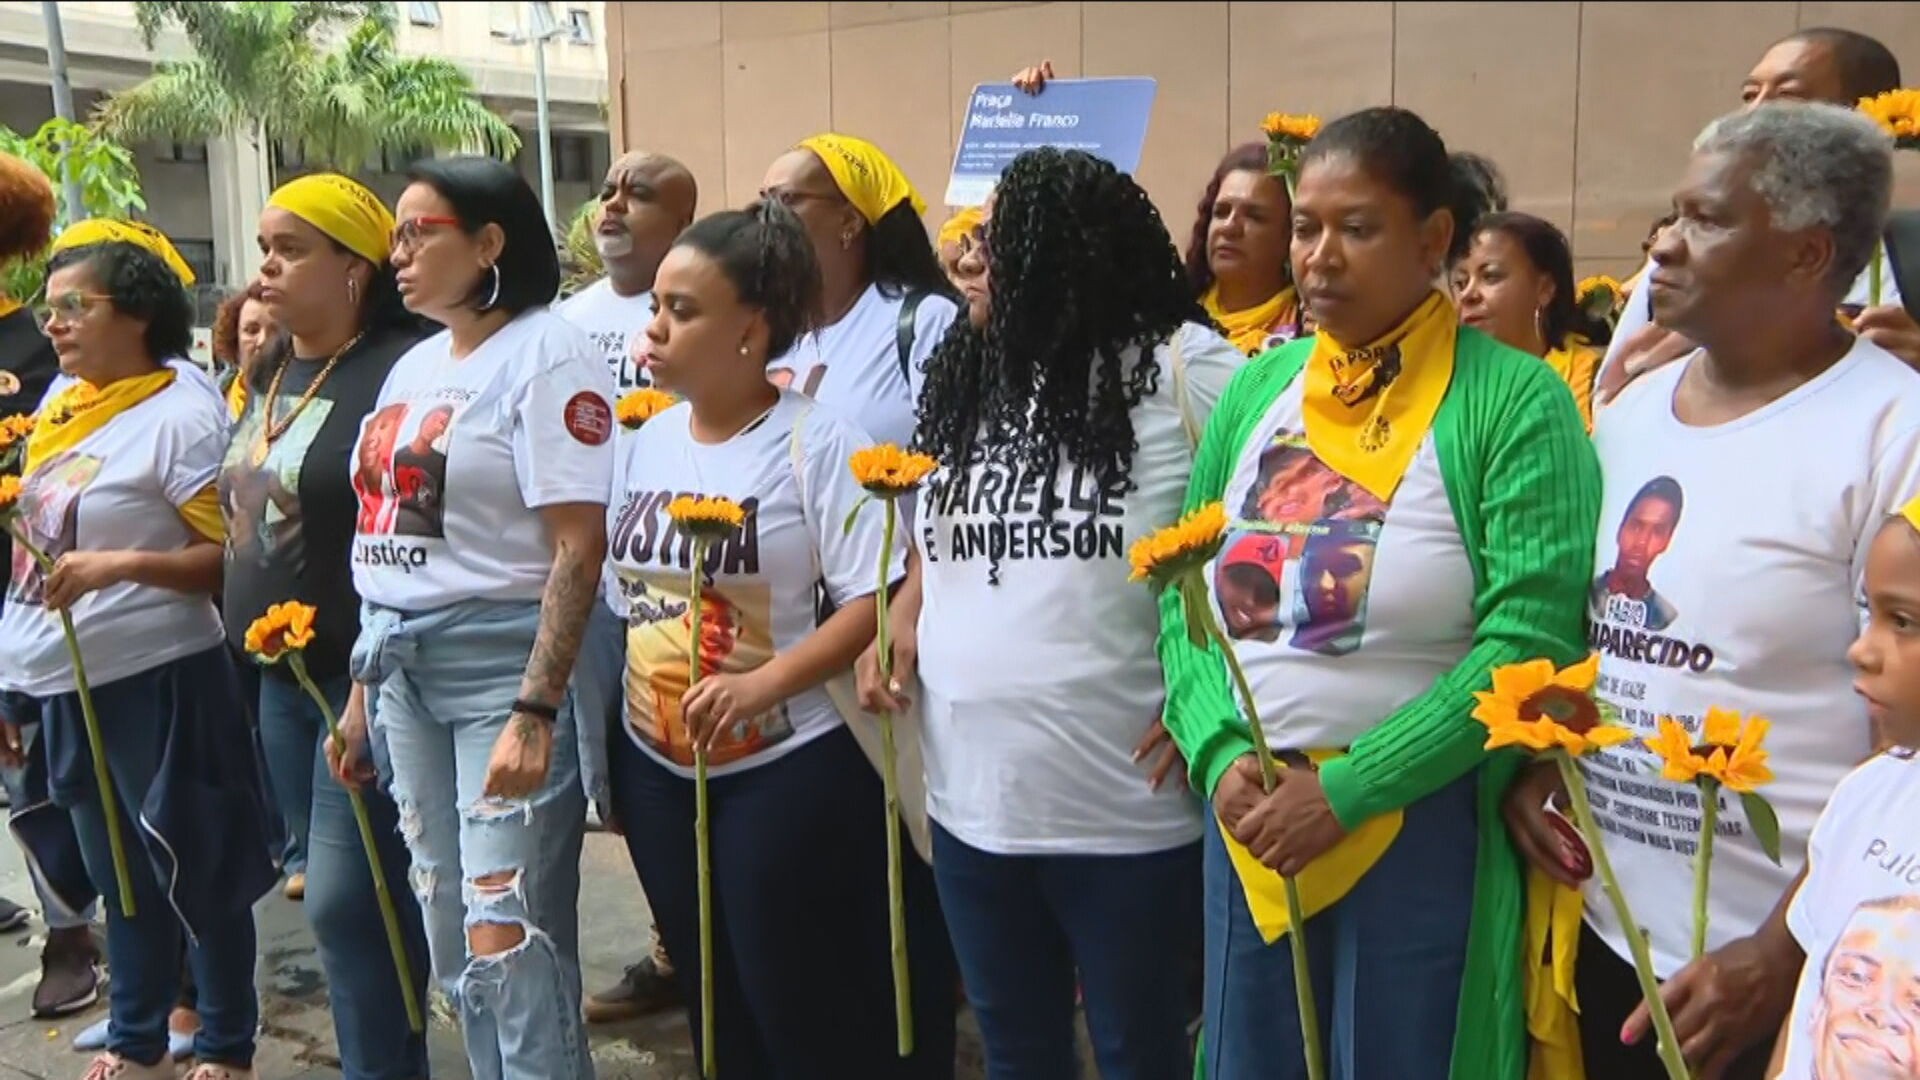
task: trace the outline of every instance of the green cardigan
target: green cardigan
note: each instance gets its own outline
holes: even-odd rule
[[[1474,908],[1451,1073],[1458,1080],[1522,1080],[1527,1062],[1522,976],[1523,868],[1505,832],[1499,801],[1522,760],[1516,754],[1485,752],[1485,729],[1470,717],[1473,691],[1489,688],[1491,668],[1544,656],[1563,664],[1585,655],[1585,610],[1601,495],[1599,466],[1570,391],[1545,363],[1465,327],[1459,332],[1453,378],[1434,419],[1433,432],[1443,483],[1473,572],[1475,627],[1472,648],[1453,668],[1322,769],[1320,779],[1335,816],[1349,829],[1383,812],[1405,807],[1476,768],[1480,769]],[[1170,589],[1162,598],[1159,649],[1168,685],[1165,724],[1189,762],[1194,789],[1209,796],[1231,762],[1254,749],[1217,645],[1199,650],[1189,642],[1182,605]],[[1219,400],[1198,449],[1186,503],[1188,510],[1219,500],[1271,406],[1302,370],[1314,343],[1308,337],[1259,356],[1238,373]]]

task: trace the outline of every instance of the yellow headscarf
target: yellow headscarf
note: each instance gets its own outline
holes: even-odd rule
[[[184,286],[192,287],[197,281],[191,268],[164,234],[150,226],[140,222],[95,218],[73,223],[53,241],[49,252],[54,252],[115,242],[132,244],[157,256],[177,275]]]
[[[356,254],[377,265],[385,263],[390,255],[395,219],[378,197],[358,182],[338,174],[324,173],[298,178],[283,185],[272,194],[267,204],[293,214]]]
[[[1435,290],[1410,316],[1378,340],[1352,347],[1334,340],[1323,328],[1317,335],[1306,366],[1303,408],[1307,443],[1326,466],[1388,503],[1424,439],[1452,378],[1458,318],[1447,297]]]
[[[811,151],[825,164],[840,191],[871,225],[904,201],[910,203],[916,215],[925,212],[925,204],[905,175],[885,153],[871,143],[856,137],[829,133],[814,136],[799,142],[798,147]]]
[[[953,214],[940,228],[937,242],[940,248],[952,243],[959,243],[979,225],[983,218],[983,213],[981,207],[967,207]]]
[[[1913,528],[1920,531],[1920,496],[1917,496],[1902,507],[1899,513]]]

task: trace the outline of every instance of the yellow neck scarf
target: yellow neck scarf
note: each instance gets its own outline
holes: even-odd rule
[[[13,314],[21,309],[23,305],[18,301],[8,297],[0,296],[0,318],[4,318]]]
[[[1289,285],[1263,303],[1252,308],[1232,312],[1224,311],[1219,300],[1219,290],[1217,282],[1203,295],[1202,304],[1209,315],[1224,331],[1229,341],[1242,353],[1251,356],[1264,351],[1270,338],[1277,331],[1298,321],[1297,291]]]
[[[40,464],[74,447],[118,416],[164,390],[176,380],[176,373],[169,365],[151,374],[122,379],[97,388],[81,380],[69,386],[44,406],[28,438],[23,471],[29,474]]]
[[[1325,464],[1385,502],[1389,501],[1429,430],[1452,377],[1458,317],[1445,296],[1436,290],[1400,324],[1376,341],[1355,349],[1334,340],[1323,328],[1317,335],[1306,366],[1303,411],[1308,445]]]
[[[1591,434],[1593,424],[1592,411],[1592,397],[1601,353],[1577,335],[1569,335],[1562,347],[1550,351],[1542,358],[1568,386],[1572,392],[1587,430]]]

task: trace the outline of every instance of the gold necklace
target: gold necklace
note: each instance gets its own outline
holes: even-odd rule
[[[274,413],[284,375],[295,361],[291,353],[276,370],[267,390],[263,403],[262,436],[252,455],[256,467],[264,462],[273,443],[282,437],[316,396],[344,355],[357,345],[364,335],[364,331],[357,334],[330,357],[296,402],[289,414],[276,423]]]

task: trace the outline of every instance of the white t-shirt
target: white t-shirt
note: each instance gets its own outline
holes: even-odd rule
[[[765,416],[723,444],[699,444],[690,435],[691,406],[678,404],[619,441],[619,462],[609,514],[609,549],[628,612],[626,715],[629,734],[643,750],[680,775],[692,776],[692,754],[679,706],[688,684],[689,602],[692,539],[673,527],[666,506],[679,495],[725,496],[748,510],[744,529],[708,549],[702,596],[702,669],[705,674],[750,672],[803,640],[817,628],[816,583],[822,581],[837,606],[875,593],[884,528],[882,507],[869,504],[847,532],[841,527],[864,494],[848,467],[850,455],[870,441],[853,423],[789,390]],[[717,740],[709,756],[710,775],[723,775],[768,764],[844,723],[824,688],[807,689]],[[897,533],[889,564],[895,581],[904,575],[905,539]]]
[[[1809,875],[1788,910],[1788,926],[1807,955],[1787,1031],[1787,1053],[1782,1080],[1909,1080],[1920,1075],[1920,763],[1911,749],[1899,748],[1873,758],[1842,781],[1811,835]]]
[[[229,437],[228,412],[219,398],[183,376],[164,389],[117,416],[71,448],[38,465],[23,487],[19,525],[43,552],[54,559],[73,551],[178,551],[198,539],[177,511],[216,480]],[[91,685],[99,686],[219,645],[224,633],[212,597],[123,582],[88,594],[74,604],[72,614]],[[14,544],[7,600],[0,614],[0,686],[41,698],[72,691],[76,686],[60,619],[43,606],[45,579],[38,565],[21,545]],[[72,381],[58,379],[50,394]]]
[[[415,346],[396,363],[361,431],[350,467],[361,502],[353,550],[355,587],[367,601],[403,611],[429,611],[464,599],[538,600],[554,561],[539,507],[571,503],[606,505],[613,462],[612,378],[584,332],[541,306],[519,314],[463,359],[453,358],[446,330]]]
[[[1738,420],[1711,427],[1689,427],[1674,417],[1672,401],[1680,379],[1699,352],[1646,375],[1598,418],[1595,439],[1605,483],[1589,612],[1593,647],[1602,655],[1597,691],[1641,737],[1655,734],[1660,716],[1673,716],[1695,732],[1710,705],[1765,716],[1775,781],[1763,789],[1780,817],[1784,866],[1771,864],[1751,835],[1739,799],[1723,792],[1709,900],[1710,948],[1750,933],[1764,921],[1801,867],[1813,822],[1841,778],[1870,753],[1870,728],[1845,654],[1861,628],[1865,553],[1882,521],[1920,487],[1920,376],[1881,349],[1861,340],[1834,366],[1796,391]],[[1692,864],[1700,821],[1696,788],[1661,779],[1658,758],[1638,739],[1581,761],[1610,856],[1635,917],[1648,929],[1656,970],[1663,979],[1681,967],[1690,952]],[[1587,889],[1587,918],[1619,956],[1629,955],[1613,910],[1597,883]]]
[[[1146,586],[1128,582],[1130,545],[1180,517],[1194,454],[1182,420],[1167,345],[1155,350],[1161,369],[1158,391],[1131,411],[1138,447],[1130,472],[1136,490],[1103,496],[1092,477],[1064,463],[1052,487],[1060,501],[1050,523],[1037,506],[1042,475],[976,463],[961,479],[944,470],[934,476],[920,502],[916,541],[922,560],[924,602],[919,625],[919,673],[925,689],[923,742],[930,815],[966,844],[995,854],[1141,854],[1189,844],[1201,834],[1198,806],[1177,784],[1153,793],[1132,753],[1163,705],[1164,684],[1155,649],[1159,623],[1156,599]],[[1186,407],[1197,432],[1244,357],[1209,329],[1189,323],[1176,333],[1186,374]],[[997,560],[999,585],[989,579]]]
[[[614,291],[610,279],[602,278],[554,307],[558,314],[587,333],[598,353],[603,356],[614,380],[617,394],[623,395],[635,389],[649,385],[651,381],[640,360],[645,350],[644,330],[653,317],[652,291],[624,298]]]
[[[1615,363],[1627,339],[1651,322],[1649,275],[1655,267],[1650,261],[1643,268],[1636,287],[1625,303],[1599,370],[1601,376]],[[1856,280],[1843,302],[1843,306],[1865,308],[1871,295],[1871,269],[1870,265]],[[1882,304],[1899,305],[1902,301],[1901,293],[1883,249],[1882,286]]]
[[[906,294],[889,297],[871,284],[843,319],[797,341],[786,354],[768,363],[769,377],[778,385],[801,391],[857,422],[877,442],[905,445],[911,442],[926,363],[959,310],[951,300],[939,295],[924,295],[915,310],[913,342],[904,377],[899,352],[899,321]]]
[[[1268,740],[1277,749],[1305,751],[1345,748],[1430,687],[1472,649],[1474,576],[1447,495],[1431,433],[1425,438],[1388,503],[1326,466],[1305,441],[1302,376],[1280,394],[1243,449],[1224,493],[1230,524],[1226,542],[1206,571],[1215,615],[1231,639],[1254,692]]]

